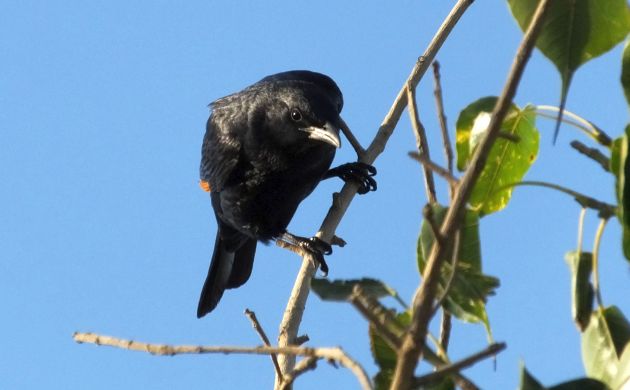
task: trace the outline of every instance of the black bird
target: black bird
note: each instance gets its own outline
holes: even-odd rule
[[[207,277],[202,290],[197,312],[198,319],[212,311],[217,305],[225,289],[240,287],[251,275],[257,241],[282,240],[311,252],[318,258],[323,273],[328,271],[322,254],[331,254],[331,246],[317,238],[306,238],[289,234],[286,229],[300,202],[311,193],[321,180],[335,176],[360,182],[359,194],[376,189],[376,183],[372,177],[376,172],[373,167],[362,163],[348,163],[334,169],[329,169],[340,143],[339,130],[343,123],[339,115],[343,105],[342,93],[334,81],[326,75],[308,71],[289,71],[268,76],[239,92],[219,99],[211,104],[212,109],[203,142],[200,171],[202,188],[209,191],[218,226],[214,250]]]

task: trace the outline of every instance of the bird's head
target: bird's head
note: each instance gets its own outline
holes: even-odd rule
[[[296,145],[301,145],[305,147],[329,145],[338,149],[342,144],[338,133],[341,126],[340,112],[343,104],[341,92],[334,82],[327,76],[312,72],[302,71],[293,71],[278,74],[264,79],[259,84],[262,88],[262,100],[266,101],[265,120],[268,131],[267,136],[272,138],[275,143],[283,146]]]

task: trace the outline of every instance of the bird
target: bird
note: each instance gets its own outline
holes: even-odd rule
[[[213,253],[198,305],[197,317],[201,318],[215,309],[226,289],[236,288],[244,284],[251,275],[257,242],[269,243],[278,239],[313,254],[320,264],[321,273],[329,272],[323,256],[332,253],[331,245],[316,237],[310,238],[293,235],[287,231],[287,227],[302,200],[312,192],[320,181],[336,176],[345,181],[352,180],[359,183],[358,193],[363,194],[376,189],[375,167],[361,162],[352,162],[330,169],[337,148],[341,146],[339,131],[343,122],[340,115],[343,105],[343,95],[332,78],[320,73],[304,70],[293,70],[270,75],[236,93],[218,99],[210,104],[211,113],[207,123],[201,151],[200,186],[210,194],[211,202],[218,226]]]

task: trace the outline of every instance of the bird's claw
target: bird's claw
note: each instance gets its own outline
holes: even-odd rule
[[[331,245],[317,237],[312,237],[307,239],[301,240],[299,244],[302,248],[311,253],[319,264],[323,276],[327,276],[329,269],[327,264],[323,256],[332,254],[332,249]]]
[[[357,182],[360,187],[356,190],[360,194],[365,194],[368,192],[377,190],[377,182],[373,177],[377,173],[376,168],[371,165],[361,162],[353,162],[344,164],[330,170],[330,175],[338,176],[339,177],[346,182],[351,181]]]

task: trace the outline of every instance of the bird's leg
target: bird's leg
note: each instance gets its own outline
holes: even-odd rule
[[[277,239],[285,243],[299,248],[312,254],[319,264],[322,272],[325,277],[328,273],[328,266],[323,256],[332,254],[332,249],[331,245],[317,237],[305,238],[307,237],[297,236],[285,231]]]
[[[350,163],[347,163],[331,169],[325,174],[323,179],[327,179],[333,177],[339,177],[346,182],[351,180],[359,183],[359,187],[357,191],[360,194],[364,194],[370,191],[375,191],[377,188],[376,180],[372,177],[376,175],[376,168],[368,164],[360,162],[354,162]]]

